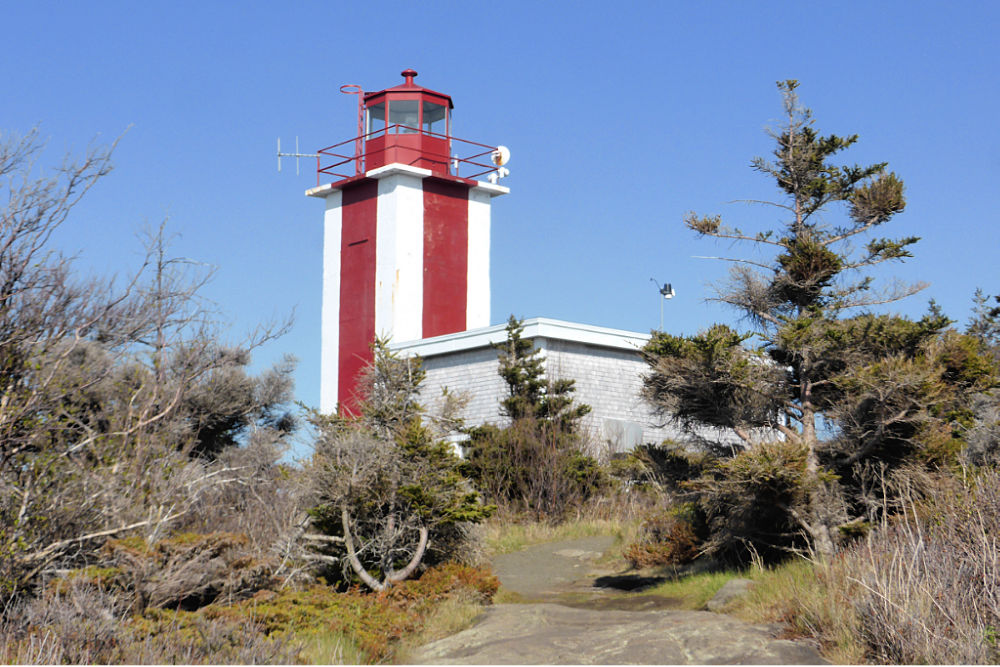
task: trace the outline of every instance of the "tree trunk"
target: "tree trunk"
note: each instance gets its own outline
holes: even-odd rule
[[[394,571],[387,566],[383,581],[379,581],[364,568],[357,555],[350,529],[350,518],[347,508],[343,507],[341,512],[342,526],[344,534],[344,541],[347,553],[347,557],[352,569],[365,584],[374,591],[384,591],[388,585],[404,580],[411,576],[419,565],[426,551],[430,531],[425,527],[419,528],[419,538],[417,547],[409,563],[402,570]]]

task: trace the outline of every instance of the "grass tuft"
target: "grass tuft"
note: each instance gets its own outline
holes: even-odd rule
[[[707,604],[726,582],[736,577],[746,576],[746,573],[733,570],[706,572],[685,575],[665,582],[656,586],[643,590],[641,595],[654,595],[673,599],[678,601],[679,608],[691,610],[703,610]]]

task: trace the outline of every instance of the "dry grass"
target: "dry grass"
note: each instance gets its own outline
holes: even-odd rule
[[[998,639],[1000,616],[1000,472],[987,469],[968,479],[943,478],[929,500],[906,502],[902,513],[830,562],[821,564],[798,560],[752,576],[760,583],[735,612],[751,621],[769,620],[786,623],[792,634],[818,639],[827,657],[837,663],[936,664],[991,664],[999,660]]]
[[[661,496],[642,492],[630,492],[626,491],[608,494],[592,500],[559,522],[540,522],[503,512],[499,513],[485,523],[483,535],[488,556],[518,551],[531,545],[594,536],[610,535],[617,538],[616,547],[607,554],[605,560],[619,558],[622,546],[636,542],[642,517],[654,506],[663,500]]]
[[[367,662],[364,654],[347,634],[336,632],[328,632],[318,634],[311,638],[302,641],[302,647],[299,657],[306,664],[327,665],[362,664]]]
[[[578,519],[555,524],[533,522],[527,523],[513,522],[502,519],[492,519],[486,525],[486,543],[490,555],[515,552],[535,544],[574,539],[591,536],[612,535],[621,538],[623,533],[623,526],[614,521],[603,519]]]
[[[868,540],[853,551],[855,565],[848,575],[862,593],[854,605],[861,619],[862,634],[876,661],[891,663],[995,663],[1000,657],[997,642],[1000,614],[1000,473],[989,469],[966,481],[952,480],[941,485],[930,502],[909,505],[903,517],[881,531],[878,539]]]
[[[847,577],[843,560],[827,565],[818,564],[798,557],[777,567],[766,569],[754,569],[744,574],[758,583],[746,597],[733,604],[731,611],[737,616],[752,623],[775,622],[784,624],[789,637],[808,637],[818,641],[826,658],[837,664],[854,664],[866,662],[866,648],[859,640],[859,619],[851,601],[856,589]]]
[[[458,595],[442,602],[426,617],[420,629],[415,633],[405,638],[395,650],[393,662],[397,664],[409,664],[413,662],[417,651],[423,645],[457,633],[470,627],[483,612],[484,608],[482,601],[471,596]]]

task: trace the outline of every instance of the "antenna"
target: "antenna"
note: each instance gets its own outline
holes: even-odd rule
[[[298,136],[296,136],[295,143],[295,153],[283,153],[281,150],[281,141],[279,136],[277,140],[277,164],[278,172],[281,172],[281,157],[292,157],[296,158],[296,175],[299,175],[300,171],[299,166],[299,158],[304,157],[319,158],[319,154],[303,154],[299,152],[299,143]]]
[[[663,331],[663,304],[665,300],[673,298],[675,296],[675,292],[670,283],[663,283],[662,288],[656,279],[652,278],[650,279],[658,289],[659,292],[663,298],[660,301],[660,326],[659,330]]]
[[[347,94],[354,94],[358,96],[357,107],[358,112],[357,124],[357,136],[355,140],[355,153],[354,160],[357,174],[363,174],[362,162],[364,135],[364,107],[363,102],[364,92],[360,85],[354,84],[346,84],[340,87],[341,92]],[[316,153],[310,154],[301,153],[299,149],[299,140],[296,135],[295,144],[295,153],[283,153],[281,149],[281,141],[279,136],[277,140],[277,159],[278,173],[282,170],[281,157],[296,157],[296,175],[300,175],[300,166],[299,159],[303,157],[317,158],[317,172],[320,168],[319,162],[320,154]]]

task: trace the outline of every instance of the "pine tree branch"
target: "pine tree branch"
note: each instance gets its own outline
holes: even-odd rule
[[[772,266],[751,260],[736,258],[732,258],[717,256],[692,256],[692,258],[703,259],[719,260],[733,263],[737,263],[750,265],[767,270],[772,270]]]
[[[899,291],[895,291],[882,297],[874,297],[870,299],[858,299],[851,301],[846,300],[836,304],[836,309],[845,309],[863,307],[868,307],[893,303],[918,293],[928,287],[929,283],[920,282],[912,285],[904,289],[900,288]]]
[[[794,442],[798,442],[801,438],[801,434],[787,426],[779,423],[774,425],[776,429]]]
[[[794,212],[794,208],[784,204],[767,200],[747,199],[738,199],[729,201],[730,204],[737,203],[756,204],[776,207],[790,212]]]
[[[709,300],[717,301],[746,309],[752,316],[776,326],[780,326],[781,322],[778,318],[767,312],[756,309],[746,308],[747,304],[739,300],[734,296],[730,297],[721,294],[719,297]]]
[[[753,243],[761,243],[784,248],[785,244],[781,242],[768,239],[761,236],[751,236],[740,233],[735,230],[730,231],[721,229],[717,231],[711,231],[695,230],[704,235],[716,238],[723,239],[741,241],[747,241]]]

